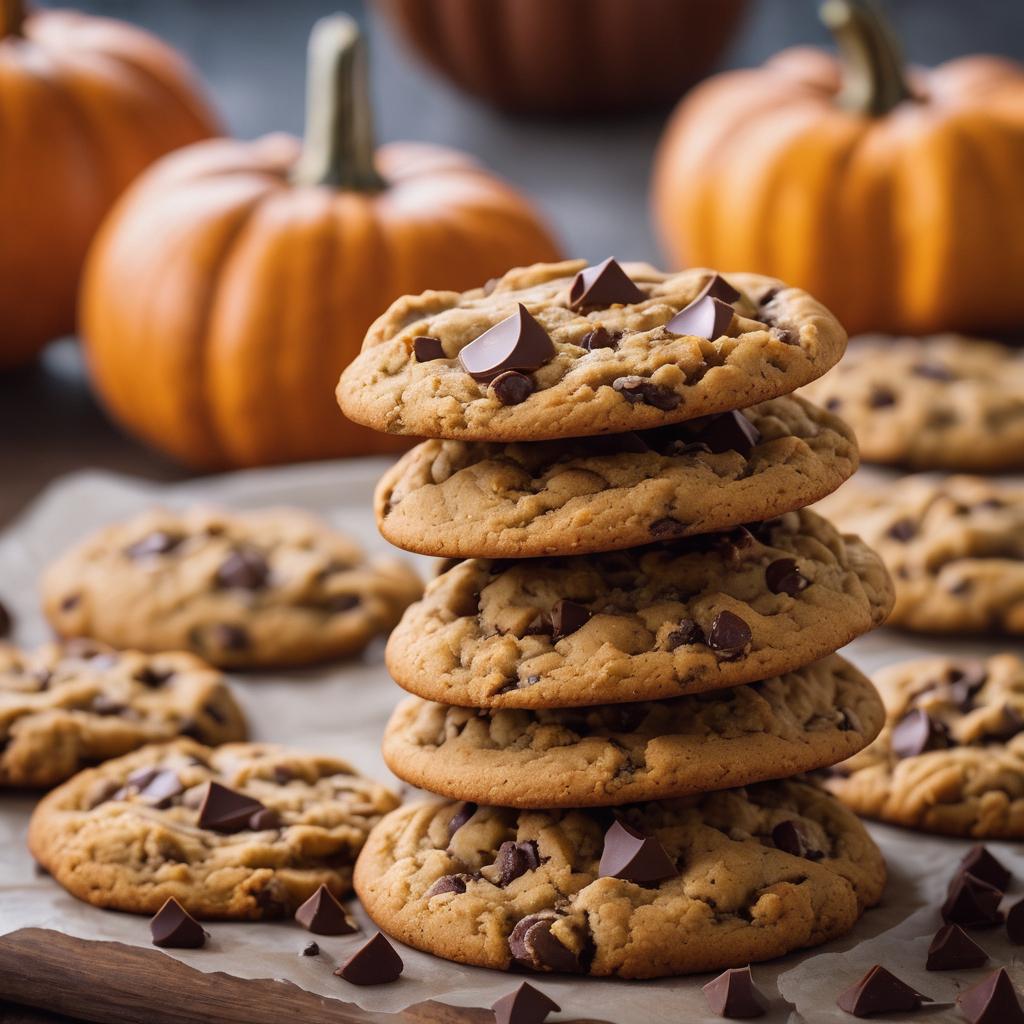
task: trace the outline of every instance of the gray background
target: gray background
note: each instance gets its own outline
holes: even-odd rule
[[[597,259],[612,253],[621,258],[659,260],[648,222],[646,192],[651,155],[667,112],[607,121],[513,120],[459,94],[420,66],[356,0],[205,0],[78,0],[77,7],[129,20],[155,31],[190,57],[204,76],[214,100],[234,133],[247,138],[272,130],[301,131],[304,88],[304,57],[308,28],[318,16],[340,9],[351,11],[368,26],[379,139],[421,139],[449,144],[469,151],[534,197],[557,229],[567,252]],[[120,435],[91,400],[75,345],[67,341],[52,347],[38,366],[0,377],[0,523],[6,519],[54,475],[85,466],[101,466],[168,480],[183,476],[183,471]],[[890,0],[889,11],[910,60],[930,64],[967,52],[993,52],[1024,59],[1024,0]],[[722,66],[755,65],[785,45],[826,42],[813,0],[762,0],[751,3],[751,12]],[[680,40],[680,60],[686,60],[685,40]]]

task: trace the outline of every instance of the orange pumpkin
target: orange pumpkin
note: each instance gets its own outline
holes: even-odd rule
[[[162,161],[138,181],[112,213],[89,256],[83,292],[82,330],[96,388],[110,411],[128,430],[185,463],[206,469],[395,451],[404,441],[349,424],[338,413],[332,390],[341,371],[358,352],[367,327],[396,297],[432,288],[470,288],[514,265],[556,258],[558,247],[527,202],[463,154],[427,144],[395,143],[374,151],[361,48],[354,22],[338,16],[318,23],[311,40],[307,131],[304,146],[290,136],[273,135],[251,142],[224,140],[198,144]]]
[[[684,100],[672,118],[657,155],[653,186],[653,216],[674,263],[740,268],[779,277],[804,288],[826,303],[852,333],[868,330],[910,333],[950,330],[999,331],[1024,326],[1024,184],[1024,68],[1008,60],[984,56],[963,57],[931,70],[904,68],[895,41],[873,6],[861,0],[827,0],[821,10],[839,45],[840,60],[808,47],[784,52],[759,69],[730,72],[709,80]]]
[[[69,11],[25,12],[22,0],[0,0],[0,369],[27,361],[48,341],[74,329],[76,291],[87,246],[105,212],[130,181],[151,162],[172,149],[208,137],[217,131],[216,119],[203,100],[193,74],[181,58],[149,34],[120,22]]]
[[[464,0],[377,0],[377,6],[395,25],[404,39],[434,68],[467,92],[508,111],[543,114],[619,112],[673,102],[712,68],[728,42],[745,9],[745,0]]]

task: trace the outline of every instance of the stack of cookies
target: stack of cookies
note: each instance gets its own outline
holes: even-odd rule
[[[396,809],[375,828],[356,867],[356,890],[378,926],[413,946],[471,965],[637,978],[735,967],[840,936],[880,896],[886,872],[880,854],[855,817],[819,788],[790,777],[835,763],[866,747],[883,726],[884,711],[872,684],[834,651],[884,620],[894,600],[888,575],[873,551],[805,508],[843,484],[858,465],[854,438],[841,419],[790,393],[823,373],[842,356],[846,334],[813,297],[765,277],[694,270],[672,275],[608,260],[594,267],[573,262],[520,269],[469,293],[432,292],[399,300],[378,320],[338,387],[339,402],[350,419],[385,431],[431,436],[384,476],[375,499],[381,533],[400,548],[445,558],[437,577],[391,635],[386,660],[397,683],[414,695],[398,706],[384,737],[384,757],[397,776],[447,799]]]

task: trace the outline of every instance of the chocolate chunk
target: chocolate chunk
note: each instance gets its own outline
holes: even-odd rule
[[[776,559],[768,565],[765,571],[765,580],[770,591],[776,594],[784,594],[794,597],[809,585],[809,581],[801,573],[795,560],[790,558]]]
[[[314,941],[306,944],[301,951],[301,955],[306,956],[315,956],[319,955],[320,949],[319,945]]]
[[[871,408],[881,408],[895,405],[897,401],[897,396],[891,389],[880,386],[876,386],[872,390],[868,398],[868,403]]]
[[[519,964],[537,971],[547,970],[568,973],[577,973],[581,970],[580,957],[551,934],[551,928],[557,919],[557,915],[537,913],[523,918],[515,925],[508,939],[510,953]]]
[[[149,688],[154,689],[160,688],[168,682],[173,676],[174,672],[170,670],[160,670],[150,666],[145,666],[136,673],[134,677],[136,681]]]
[[[552,634],[553,640],[557,641],[575,632],[588,622],[591,617],[591,612],[584,606],[570,600],[562,599],[557,602],[552,609],[550,616],[553,633]]]
[[[746,653],[750,648],[752,641],[752,635],[749,625],[741,618],[728,610],[724,610],[715,615],[707,640],[708,646],[728,657],[736,657]]]
[[[976,843],[960,861],[959,872],[968,873],[1004,893],[1009,889],[1012,878],[1012,874],[986,847]]]
[[[754,984],[750,967],[727,970],[712,981],[704,985],[702,989],[712,1012],[726,1019],[751,1019],[763,1016],[767,1012],[768,1006],[767,1000]]]
[[[218,586],[227,589],[259,590],[266,586],[270,573],[270,569],[265,557],[260,551],[250,547],[241,547],[229,553],[214,575]]]
[[[559,1012],[560,1006],[529,983],[523,982],[517,989],[497,1000],[491,1007],[495,1015],[495,1024],[543,1024],[550,1012]]]
[[[949,730],[944,724],[934,719],[922,709],[913,709],[906,714],[893,726],[890,739],[891,752],[900,759],[916,756],[931,750],[944,749],[951,745]]]
[[[840,713],[841,717],[840,728],[843,731],[854,731],[864,733],[863,723],[852,709],[846,708],[841,708]]]
[[[163,769],[157,771],[140,786],[138,792],[139,798],[149,805],[158,808],[165,808],[171,805],[174,799],[185,791],[177,772],[172,769]]]
[[[948,924],[939,929],[929,946],[926,964],[926,969],[932,971],[956,970],[976,968],[984,965],[988,958],[984,950],[956,924]]]
[[[333,973],[351,983],[359,985],[373,985],[389,983],[398,979],[404,968],[403,961],[395,949],[380,931]]]
[[[1000,968],[972,987],[963,992],[957,999],[958,1009],[970,1024],[1024,1024],[1024,1013],[1011,979],[1004,968]]]
[[[460,873],[442,876],[426,891],[424,898],[428,899],[434,896],[449,893],[462,894],[466,892],[468,875]]]
[[[710,295],[705,295],[696,299],[670,319],[665,325],[666,330],[675,335],[696,337],[706,340],[713,340],[722,336],[730,325],[735,312],[732,306]]]
[[[281,824],[281,819],[279,813],[274,809],[264,807],[251,815],[248,824],[248,829],[254,831],[259,831],[279,828]]]
[[[167,948],[200,948],[205,944],[206,934],[200,924],[184,908],[175,898],[171,897],[163,905],[150,922],[152,942],[155,946]]]
[[[951,882],[946,900],[941,909],[942,919],[947,923],[955,923],[965,927],[991,927],[1002,923],[1003,917],[998,908],[1002,897],[1000,890],[984,881],[966,872],[959,872]]]
[[[606,307],[618,304],[631,304],[644,301],[647,297],[631,280],[615,259],[609,258],[597,265],[589,266],[577,273],[570,287],[569,298],[570,309],[578,310],[585,307]]]
[[[1011,942],[1016,945],[1024,945],[1024,898],[1011,905],[1006,912],[1006,931]]]
[[[642,433],[632,432],[592,437],[588,439],[588,455],[603,456],[622,454],[644,454],[652,450],[646,442]]]
[[[664,411],[674,410],[681,402],[681,396],[672,390],[662,385],[657,384],[650,380],[636,375],[630,375],[614,379],[612,385],[613,389],[620,393],[631,405],[641,402]]]
[[[463,802],[458,807],[450,819],[448,827],[449,839],[464,825],[469,821],[476,812],[478,808],[477,803],[467,802]]]
[[[182,543],[184,539],[181,535],[159,530],[145,536],[124,549],[124,554],[134,560],[139,560],[169,553]]]
[[[642,885],[653,885],[678,875],[678,870],[656,836],[646,834],[617,819],[605,834],[602,854],[599,866],[599,877],[612,877]]]
[[[446,358],[441,341],[437,338],[430,336],[416,336],[413,341],[413,352],[416,361],[420,363]]]
[[[227,651],[240,651],[248,649],[251,643],[249,634],[245,627],[239,625],[224,623],[220,623],[211,627],[209,635],[214,646],[219,649]]]
[[[734,411],[712,416],[700,421],[696,430],[690,429],[690,443],[703,444],[713,453],[722,453],[728,451],[735,451],[747,459],[761,439],[761,434],[751,421],[741,412]]]
[[[295,775],[291,768],[285,765],[275,765],[272,772],[274,780],[278,785],[284,785],[293,780]]]
[[[685,530],[685,525],[677,519],[673,517],[663,517],[652,522],[649,527],[649,531],[652,536],[658,538],[663,538],[675,536]]]
[[[502,843],[498,851],[495,863],[499,873],[499,886],[504,887],[527,872],[535,869],[541,864],[537,844],[533,841],[514,842],[510,840]]]
[[[944,696],[961,711],[966,712],[973,709],[976,696],[987,680],[987,672],[982,662],[966,663],[950,669],[943,684]]]
[[[772,842],[776,848],[791,855],[817,861],[823,857],[823,853],[815,847],[802,823],[795,820],[786,820],[774,826],[771,835]]]
[[[707,279],[694,301],[709,295],[726,303],[734,303],[741,297],[741,293],[720,275],[715,272]]]
[[[682,619],[679,624],[666,638],[666,649],[672,651],[679,647],[698,643],[702,644],[706,643],[704,635],[697,623],[690,619]]]
[[[556,354],[553,342],[543,328],[520,302],[517,312],[490,328],[463,348],[459,354],[459,360],[465,371],[478,381],[489,382],[506,370],[532,371],[549,362]]]
[[[534,392],[534,383],[528,376],[513,370],[509,370],[501,374],[492,381],[491,385],[497,398],[502,405],[511,406],[521,404]]]
[[[887,531],[887,535],[891,538],[900,542],[906,543],[916,535],[918,528],[916,523],[910,519],[904,518],[898,520],[891,524]]]
[[[231,833],[246,829],[252,816],[265,808],[260,801],[237,792],[215,781],[211,781],[199,811],[198,827],[225,833]]]
[[[553,628],[550,617],[544,612],[537,614],[528,624],[524,630],[523,636],[542,635],[551,636],[553,633]]]
[[[11,632],[13,624],[13,618],[7,607],[0,601],[0,639],[9,636]]]
[[[604,348],[616,349],[622,336],[620,332],[612,332],[602,326],[599,326],[583,335],[580,346],[589,352]]]
[[[1011,705],[1006,704],[1001,710],[999,723],[988,727],[984,737],[987,741],[1006,742],[1014,737],[1024,729],[1024,717]]]
[[[295,920],[308,931],[322,935],[343,935],[355,933],[358,929],[348,917],[344,908],[327,887],[322,883],[314,894],[298,907],[294,915]]]
[[[837,999],[837,1005],[846,1012],[861,1018],[876,1014],[919,1009],[923,1003],[933,1001],[910,987],[880,965],[874,965],[860,981],[843,992]]]
[[[81,598],[80,594],[76,593],[63,597],[60,603],[60,610],[65,612],[73,610],[80,602]]]
[[[948,366],[932,360],[928,360],[917,363],[911,367],[911,371],[914,375],[930,379],[947,382],[956,379],[956,375]]]

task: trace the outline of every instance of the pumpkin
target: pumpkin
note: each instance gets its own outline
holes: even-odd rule
[[[49,340],[74,330],[76,293],[86,249],[103,215],[123,189],[152,161],[172,149],[210,136],[217,130],[216,119],[203,100],[191,71],[180,57],[149,34],[120,22],[69,11],[26,12],[21,0],[0,0],[0,359],[0,369],[27,361]]]
[[[905,68],[896,43],[873,3],[827,0],[821,14],[838,42],[839,59],[807,47],[783,52],[761,68],[731,72],[706,81],[681,104],[670,121],[656,157],[652,191],[654,222],[673,263],[755,270],[805,288],[830,307],[850,332],[924,333],[938,330],[999,331],[1024,325],[1024,254],[1024,68],[1006,59],[977,55],[960,58],[930,70]]]
[[[112,212],[89,255],[83,289],[81,327],[94,384],[108,409],[126,429],[184,463],[206,469],[395,451],[406,443],[352,424],[339,416],[333,392],[338,376],[358,351],[369,324],[399,296],[432,288],[469,289],[517,264],[557,258],[557,247],[529,203],[466,156],[438,146],[401,142],[374,149],[362,49],[354,21],[339,15],[319,22],[311,37],[306,141],[277,133],[254,141],[215,140],[184,149],[157,164],[139,180]]]
[[[671,103],[711,69],[726,46],[747,5],[744,0],[492,0],[377,0],[377,7],[394,24],[407,43],[435,69],[464,90],[508,111],[539,114],[620,112]]]

